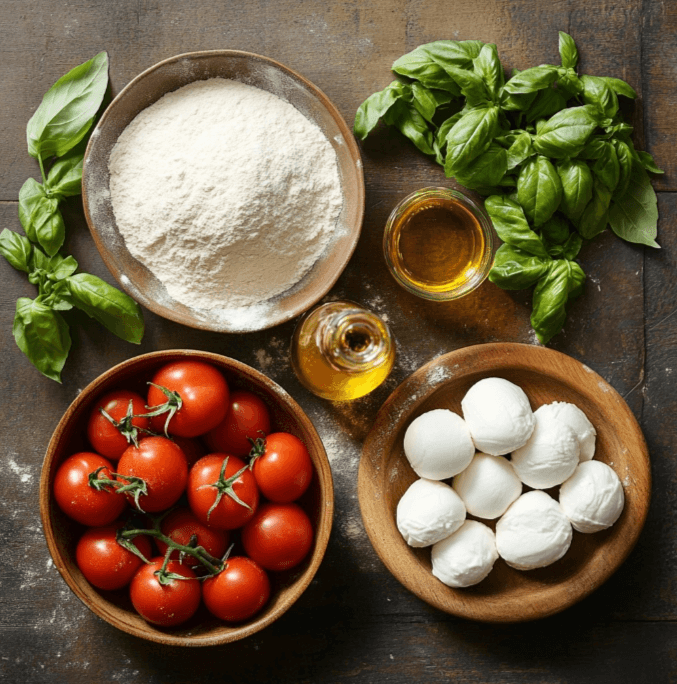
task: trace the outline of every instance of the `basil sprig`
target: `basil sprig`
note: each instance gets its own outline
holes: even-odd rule
[[[609,228],[625,241],[657,247],[657,201],[647,173],[662,173],[648,153],[635,150],[631,140],[632,127],[623,120],[619,107],[619,96],[636,99],[636,92],[621,79],[577,74],[578,49],[571,35],[559,32],[560,65],[545,64],[512,73],[507,80],[494,45],[475,41],[439,41],[420,46],[392,64],[398,79],[359,105],[353,132],[362,140],[382,121],[397,128],[443,167],[447,176],[487,197],[486,208],[504,245],[498,251],[489,279],[503,289],[522,289],[535,286],[531,321],[540,341],[546,343],[563,327],[568,302],[582,293],[585,276],[576,259],[582,245]],[[425,92],[425,107],[415,94],[418,88]]]
[[[104,51],[86,63],[77,67],[56,82],[49,90],[27,126],[28,152],[38,159],[43,183],[29,177],[19,192],[19,218],[27,236],[5,229],[0,233],[0,253],[12,267],[27,274],[29,281],[39,289],[36,299],[22,297],[17,302],[12,334],[19,348],[44,375],[59,382],[71,345],[68,323],[62,313],[75,307],[86,313],[122,339],[139,344],[145,331],[140,306],[128,296],[94,275],[76,272],[79,267],[74,257],[59,254],[65,238],[65,227],[59,204],[64,198],[80,194],[84,151],[87,136],[103,99],[108,84],[108,57]]]

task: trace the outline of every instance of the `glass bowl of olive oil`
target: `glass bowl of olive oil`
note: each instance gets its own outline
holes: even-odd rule
[[[479,205],[462,193],[448,188],[431,187],[417,191],[405,198],[395,207],[386,224],[383,243],[386,262],[394,278],[409,292],[429,300],[452,300],[463,296],[475,289],[485,280],[493,263],[494,236],[491,221]]]

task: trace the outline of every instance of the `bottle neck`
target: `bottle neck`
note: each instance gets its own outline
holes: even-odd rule
[[[336,313],[328,318],[318,329],[318,344],[320,351],[330,364],[338,370],[350,372],[363,372],[379,366],[389,358],[392,346],[391,335],[385,323],[373,313],[357,307]]]

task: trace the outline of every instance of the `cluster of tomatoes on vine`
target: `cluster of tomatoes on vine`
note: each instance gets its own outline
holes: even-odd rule
[[[63,462],[55,475],[54,492],[57,504],[68,516],[88,527],[77,544],[75,561],[89,583],[102,590],[129,589],[133,606],[148,623],[171,627],[191,618],[202,601],[213,615],[232,623],[252,618],[268,601],[271,590],[268,572],[284,571],[299,564],[311,550],[314,534],[308,515],[295,501],[309,488],[314,468],[304,443],[287,432],[271,432],[270,410],[259,396],[244,390],[231,390],[219,370],[203,361],[183,360],[166,364],[154,374],[145,399],[138,393],[122,389],[100,396],[89,416],[87,435],[93,451],[75,453]],[[232,556],[232,537],[236,530],[244,553]]]

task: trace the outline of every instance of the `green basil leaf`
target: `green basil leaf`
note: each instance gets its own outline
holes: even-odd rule
[[[573,232],[564,244],[562,252],[562,258],[572,261],[578,256],[583,243],[583,239],[578,232]]]
[[[550,65],[542,65],[525,70],[513,76],[505,85],[502,90],[503,93],[513,95],[531,93],[550,87],[557,80],[558,74],[557,67]]]
[[[55,254],[49,261],[49,268],[51,272],[57,280],[62,280],[73,274],[78,269],[78,264],[74,257],[70,255],[65,258],[58,254]]]
[[[606,140],[603,138],[596,136],[592,136],[583,149],[579,152],[577,156],[582,159],[598,159],[603,153]]]
[[[605,230],[609,219],[609,209],[612,193],[599,179],[595,179],[593,185],[593,196],[583,212],[578,225],[578,230],[582,237],[586,239],[591,239]]]
[[[445,174],[449,177],[454,175],[487,149],[499,130],[499,108],[495,106],[472,108],[461,117],[451,129],[447,137],[447,154],[445,162]]]
[[[50,379],[61,382],[60,374],[70,350],[71,342],[68,326],[61,315],[36,300],[32,300],[28,298],[18,298],[13,328],[13,335],[18,346],[36,368]]]
[[[33,216],[32,220],[38,242],[49,256],[53,256],[62,247],[65,237],[65,225],[56,199],[49,199],[45,198],[39,201]]]
[[[508,93],[503,90],[500,97],[500,104],[502,109],[506,111],[518,111],[523,112],[528,110],[536,99],[538,92],[536,91],[530,93],[520,94],[512,94]]]
[[[422,47],[427,54],[439,64],[444,67],[448,65],[468,69],[472,68],[473,60],[479,55],[483,45],[481,41],[472,40],[464,41],[442,40],[423,45]]]
[[[516,138],[508,150],[507,155],[507,169],[510,170],[518,166],[526,159],[534,153],[532,146],[532,138],[530,134],[526,132],[521,132]]]
[[[534,147],[540,154],[557,159],[572,157],[582,151],[588,139],[598,124],[598,116],[593,105],[589,105],[565,109],[559,112],[537,129],[538,133],[534,141]]]
[[[36,271],[41,270],[48,273],[51,272],[50,260],[41,250],[34,246],[31,256],[30,263],[30,271]]]
[[[81,194],[81,185],[83,165],[83,154],[72,150],[69,154],[57,160],[51,168],[47,179],[45,185],[49,193],[60,198],[73,196]]]
[[[483,78],[479,75],[471,71],[453,66],[447,66],[446,70],[459,86],[463,95],[467,98],[467,102],[469,106],[474,107],[487,104],[491,101],[492,97]]]
[[[412,104],[422,117],[429,122],[431,122],[437,108],[437,101],[431,91],[419,83],[415,82],[411,84],[412,97]]]
[[[413,106],[409,105],[404,100],[399,100],[388,110],[383,119],[385,123],[395,126],[399,131],[415,144],[417,148],[426,154],[434,155],[435,151],[433,147],[433,135],[425,120]]]
[[[644,169],[652,173],[659,174],[664,174],[664,171],[657,167],[653,158],[649,153],[642,151],[636,151],[637,157]]]
[[[529,122],[548,117],[560,111],[566,107],[567,100],[559,91],[552,88],[548,88],[538,92],[534,101],[530,107],[526,111],[526,119]]]
[[[19,193],[19,209],[18,207],[19,218],[23,228],[31,242],[37,243],[37,237],[33,220],[34,215],[41,200],[47,198],[44,187],[33,178],[28,178],[23,185]]]
[[[398,81],[394,81],[383,90],[371,95],[361,104],[357,110],[353,129],[355,134],[359,139],[364,140],[367,136],[376,126],[381,118],[385,116],[394,104],[401,99],[411,99],[411,89],[409,85],[401,83]]]
[[[0,234],[0,253],[10,264],[14,269],[28,273],[32,270],[30,266],[32,246],[29,240],[25,237],[5,228]]]
[[[440,146],[442,147],[446,146],[447,137],[449,132],[460,119],[463,116],[464,112],[460,111],[450,117],[443,122],[435,133],[435,137]]]
[[[566,242],[569,237],[570,231],[567,221],[559,215],[555,214],[542,225],[541,230],[541,236],[549,243],[553,245],[560,245]]]
[[[559,51],[562,66],[573,69],[577,66],[579,55],[573,38],[567,33],[560,31],[559,34]]]
[[[550,161],[544,155],[528,160],[522,168],[518,177],[517,188],[519,202],[523,209],[527,219],[537,227],[545,223],[559,207],[562,197],[562,185],[559,175]]]
[[[632,167],[632,171],[627,189],[623,196],[616,198],[609,212],[609,222],[613,231],[616,235],[629,242],[643,244],[652,247],[660,247],[656,242],[658,214],[656,194],[652,186],[648,175],[639,163],[635,162]]]
[[[495,186],[501,181],[507,170],[507,153],[505,149],[497,144],[491,144],[488,149],[477,157],[469,164],[456,174],[456,180],[462,185],[468,188],[472,189],[483,186]]]
[[[614,198],[621,196],[626,192],[632,171],[633,161],[632,150],[626,142],[619,140],[612,140],[616,153],[619,164],[619,179],[613,195]]]
[[[425,50],[425,46],[422,46],[400,58],[393,65],[392,70],[398,74],[417,80],[427,88],[445,90],[455,97],[460,97],[461,93],[460,89],[456,83],[446,72]]]
[[[561,93],[565,100],[567,100],[575,96],[580,96],[583,92],[584,88],[582,82],[574,69],[562,67],[558,69],[557,90]]]
[[[556,260],[549,264],[547,272],[539,281],[534,289],[531,319],[531,323],[541,343],[547,344],[553,336],[561,330],[566,318],[566,305],[569,299],[580,294],[585,280],[585,275],[580,267],[576,262],[565,260]]]
[[[580,78],[583,85],[583,91],[582,98],[585,104],[598,107],[605,117],[613,118],[618,111],[618,100],[616,94],[603,78],[594,76],[584,75]]]
[[[73,69],[57,81],[44,96],[42,102],[27,124],[28,151],[34,158],[55,156],[61,157],[79,142],[87,133],[102,102],[108,83],[108,57],[106,52],[101,52],[89,61]]]
[[[637,96],[635,90],[623,80],[611,77],[601,77],[605,82],[617,95],[621,95],[634,100]]]
[[[504,244],[499,247],[495,255],[494,263],[488,277],[490,281],[505,290],[521,290],[532,286],[544,275],[548,268],[549,259],[533,255],[508,244]]]
[[[485,208],[491,220],[498,235],[503,242],[519,249],[526,253],[548,260],[548,253],[541,239],[529,226],[522,207],[518,203],[503,195],[492,195],[485,200]]]
[[[615,146],[608,141],[604,147],[603,153],[596,161],[592,168],[594,174],[608,189],[612,191],[617,187],[620,177],[620,166]]]
[[[618,123],[607,127],[605,127],[605,133],[612,138],[618,140],[629,141],[634,129],[633,127],[625,123]]]
[[[144,332],[144,323],[139,305],[130,297],[94,275],[84,273],[80,273],[69,277],[67,281],[74,305],[102,324],[110,331],[124,340],[139,344]]]
[[[593,193],[593,178],[589,166],[582,160],[565,160],[557,164],[557,171],[562,184],[563,194],[560,208],[565,215],[574,222],[578,222],[591,198]]]
[[[474,72],[483,80],[490,95],[492,100],[496,101],[500,90],[503,86],[505,82],[504,72],[498,56],[497,48],[495,44],[485,44],[482,48],[479,55],[473,61]]]

